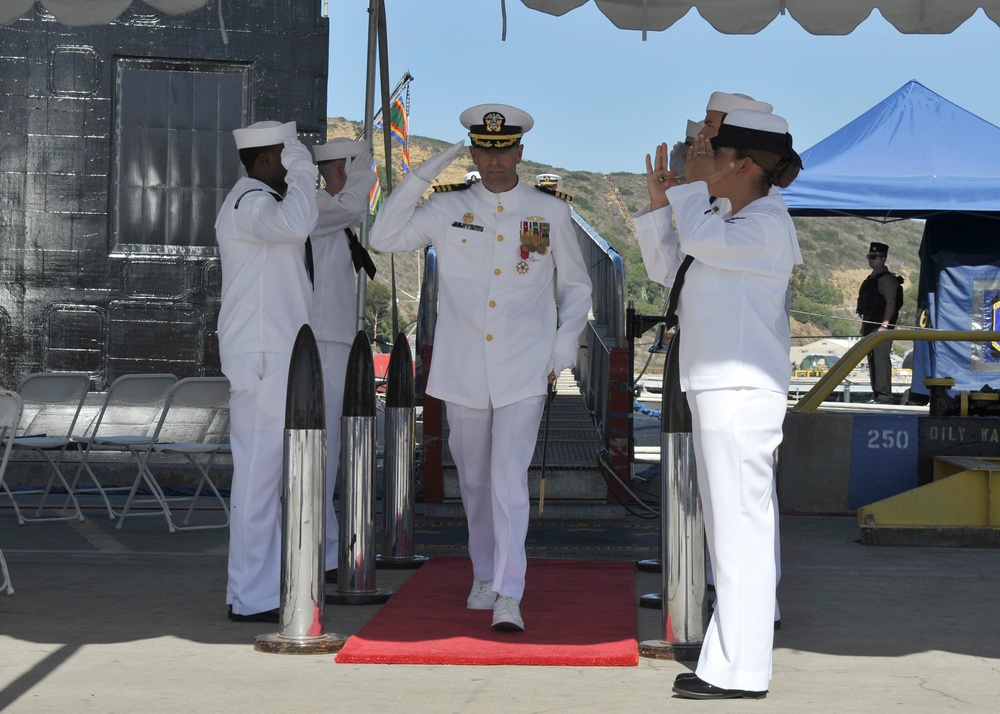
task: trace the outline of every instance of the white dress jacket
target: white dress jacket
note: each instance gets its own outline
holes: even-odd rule
[[[357,280],[345,228],[350,228],[360,221],[368,207],[368,196],[375,179],[374,172],[366,172],[372,179],[352,182],[332,197],[324,188],[316,192],[319,216],[311,238],[315,271],[315,285],[310,324],[317,340],[352,344],[357,334]]]
[[[253,352],[290,353],[299,329],[309,321],[312,290],[305,267],[305,242],[316,223],[315,174],[308,171],[290,171],[286,179],[289,188],[283,201],[276,201],[274,191],[260,181],[246,177],[240,179],[227,196],[216,221],[216,229],[222,265],[222,291],[218,327],[220,355],[223,360],[229,355]]]
[[[399,252],[434,245],[439,273],[439,310],[427,393],[439,399],[474,408],[500,407],[547,392],[547,376],[554,363],[572,366],[591,306],[591,285],[571,221],[568,205],[561,199],[520,182],[510,191],[495,195],[478,182],[467,189],[436,193],[418,208],[416,203],[430,184],[411,174],[393,193],[379,212],[371,234],[371,247],[384,252]],[[521,253],[521,231],[549,237],[547,252]]]
[[[790,332],[786,301],[791,270],[801,260],[794,225],[780,194],[768,194],[745,207],[735,216],[729,216],[727,201],[724,211],[713,211],[706,182],[698,181],[668,189],[669,206],[651,212],[644,210],[636,214],[635,221],[640,247],[650,280],[671,286],[679,265],[687,254],[695,259],[688,270],[678,304],[678,318],[683,334],[679,358],[681,387],[684,391],[748,387],[786,392],[791,374]]]

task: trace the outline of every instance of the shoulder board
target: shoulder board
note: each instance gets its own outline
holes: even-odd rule
[[[538,185],[536,183],[535,188],[539,190],[568,202],[572,202],[572,196],[555,188]]]
[[[463,182],[461,183],[433,185],[433,192],[437,193],[440,192],[448,192],[466,190],[470,188],[471,184]]]

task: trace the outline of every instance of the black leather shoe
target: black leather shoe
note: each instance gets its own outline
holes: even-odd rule
[[[675,683],[697,679],[697,676],[695,672],[684,672],[676,676]]]
[[[275,609],[251,614],[247,615],[237,614],[232,611],[231,605],[228,611],[228,619],[235,622],[252,622],[275,623],[279,623],[279,610]]]
[[[674,683],[673,692],[680,698],[707,700],[722,699],[762,699],[766,697],[767,691],[753,691],[729,689],[714,686],[695,676],[691,678],[680,679],[680,674]]]
[[[338,581],[338,569],[334,569],[325,571],[325,582],[328,584],[336,584]]]

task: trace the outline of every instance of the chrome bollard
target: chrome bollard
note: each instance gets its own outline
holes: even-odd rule
[[[662,639],[640,642],[640,655],[652,658],[680,660],[694,660],[699,657],[704,638],[707,609],[705,569],[705,544],[703,516],[698,492],[694,451],[691,436],[691,415],[679,383],[679,329],[669,345],[664,372],[661,447],[661,551],[664,560],[661,579],[662,619]]]
[[[346,605],[361,605],[385,603],[393,592],[380,590],[376,586],[374,529],[375,514],[376,412],[373,356],[367,333],[359,330],[352,346],[347,363],[343,412],[341,422],[340,491],[338,580],[335,592],[326,594],[326,603]]]
[[[414,509],[413,472],[415,445],[415,399],[412,355],[405,335],[401,333],[396,337],[390,357],[386,387],[384,472],[384,513],[382,535],[382,552],[377,558],[377,567],[402,569],[418,567],[428,560],[425,556],[413,555],[413,513]]]
[[[314,336],[309,325],[303,325],[295,341],[290,359],[285,411],[284,466],[282,485],[281,590],[279,617],[280,632],[257,636],[254,650],[280,654],[324,654],[338,651],[346,640],[346,636],[324,633],[324,587],[325,523],[324,518],[326,437],[321,364]]]

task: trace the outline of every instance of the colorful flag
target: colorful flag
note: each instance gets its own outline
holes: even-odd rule
[[[401,98],[399,96],[394,100],[390,114],[390,129],[392,136],[403,146],[401,163],[404,173],[409,173],[410,169],[410,161],[408,151],[408,120],[406,110]]]
[[[406,107],[401,97],[396,97],[390,108],[390,125],[389,130],[391,135],[402,147],[401,168],[404,173],[410,173],[410,160],[408,150],[408,120]],[[381,113],[375,122],[376,128],[384,128],[383,119]]]
[[[376,175],[376,181],[370,192],[369,205],[369,211],[372,216],[375,216],[382,202],[382,193],[375,160],[373,158],[372,163],[372,169]]]

